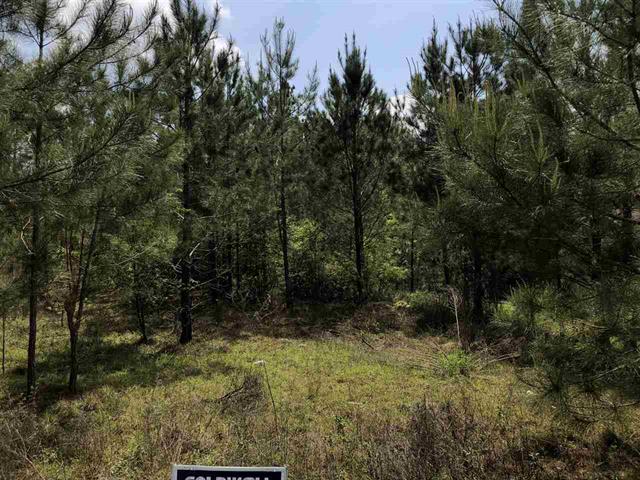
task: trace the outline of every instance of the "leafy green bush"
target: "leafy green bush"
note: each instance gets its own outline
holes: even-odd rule
[[[463,375],[467,375],[473,365],[473,360],[471,356],[460,348],[451,352],[442,355],[439,360],[439,368],[445,376],[452,377]]]

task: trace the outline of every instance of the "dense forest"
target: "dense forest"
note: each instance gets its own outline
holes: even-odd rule
[[[260,60],[249,65],[220,33],[220,7],[206,8],[194,0],[173,0],[167,12],[150,2],[143,16],[135,16],[124,0],[85,0],[71,7],[63,0],[0,0],[0,313],[3,323],[3,375],[7,341],[21,345],[20,364],[8,365],[4,401],[28,409],[45,397],[70,398],[47,383],[46,346],[39,336],[44,325],[64,334],[64,377],[70,394],[83,394],[83,374],[104,361],[90,354],[97,318],[103,333],[124,323],[139,348],[151,348],[157,335],[168,332],[178,353],[236,314],[256,320],[345,307],[366,316],[388,309],[409,312],[420,335],[446,334],[457,347],[447,360],[462,372],[473,353],[492,345],[498,362],[511,362],[527,392],[572,421],[592,424],[633,412],[640,399],[640,266],[638,254],[640,155],[640,0],[494,0],[491,14],[452,25],[445,32],[429,28],[408,67],[406,93],[384,92],[378,85],[358,35],[347,35],[326,82],[314,72],[300,72],[295,33],[279,18],[263,33]],[[611,432],[612,441],[638,456],[637,431],[625,441]],[[449,470],[449,475],[423,478],[508,478],[467,475]],[[105,311],[119,322],[102,319]]]

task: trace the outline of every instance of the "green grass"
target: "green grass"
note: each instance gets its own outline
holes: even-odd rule
[[[155,331],[153,344],[139,345],[137,335],[112,320],[94,316],[85,328],[81,349],[80,395],[66,395],[66,329],[49,317],[40,323],[37,404],[26,409],[13,402],[23,387],[26,333],[25,322],[10,324],[8,344],[8,370],[0,382],[0,394],[7,407],[1,410],[5,439],[0,441],[0,461],[7,461],[0,478],[93,479],[129,478],[144,473],[149,478],[167,478],[171,463],[289,465],[291,479],[332,478],[350,479],[373,478],[371,462],[379,450],[402,435],[416,403],[469,400],[477,414],[506,429],[525,429],[529,437],[568,435],[553,414],[553,410],[516,379],[513,365],[490,361],[486,355],[459,353],[451,339],[441,336],[415,336],[403,328],[374,335],[333,320],[329,333],[308,323],[303,312],[296,320],[278,319],[257,323],[230,317],[223,326],[215,327],[203,318],[195,325],[195,342],[179,347],[171,330]]]

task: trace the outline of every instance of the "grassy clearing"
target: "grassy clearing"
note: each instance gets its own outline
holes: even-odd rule
[[[10,324],[8,344],[9,369],[0,383],[4,407],[0,411],[0,478],[95,479],[131,478],[140,473],[150,478],[168,478],[170,463],[289,465],[291,479],[486,478],[632,478],[638,464],[634,443],[638,425],[628,422],[579,426],[554,414],[554,409],[516,379],[514,366],[480,351],[466,356],[447,335],[413,335],[410,322],[384,305],[357,312],[300,310],[293,318],[275,317],[260,320],[229,314],[214,328],[212,319],[199,318],[196,341],[185,347],[177,346],[172,331],[156,331],[152,345],[137,344],[138,337],[116,321],[96,316],[88,323],[81,348],[80,396],[66,396],[66,329],[53,318],[41,322],[38,396],[36,404],[26,408],[14,400],[23,383],[24,346],[12,339],[25,339],[23,322]]]

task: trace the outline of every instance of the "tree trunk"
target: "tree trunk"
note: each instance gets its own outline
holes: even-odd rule
[[[143,343],[148,343],[148,338],[146,326],[145,307],[145,300],[141,294],[137,293],[135,297],[136,309],[136,313],[139,327]]]
[[[592,228],[591,240],[592,254],[592,265],[591,278],[594,282],[600,280],[601,276],[601,261],[602,239],[600,232],[594,221]]]
[[[411,292],[415,292],[415,245],[414,230],[413,227],[411,231],[410,246],[410,283],[409,287]]]
[[[84,257],[81,249],[79,258],[78,281],[76,285],[76,294],[70,297],[66,308],[70,335],[70,362],[69,389],[71,393],[77,393],[77,387],[78,366],[77,349],[78,337],[84,313],[85,302],[88,291],[91,268],[92,262],[96,247],[100,222],[101,205],[102,197],[96,208],[95,218],[88,247]],[[84,231],[80,242],[82,246],[84,240]],[[76,310],[76,299],[77,301],[77,313]]]
[[[35,246],[39,241],[39,226],[35,224],[40,222],[34,221],[32,240],[34,243],[34,252],[31,253],[29,272],[29,326],[28,347],[27,370],[27,385],[26,394],[27,398],[31,398],[35,385],[35,374],[36,343],[37,329],[38,301],[38,270],[37,247]],[[35,205],[33,211],[34,215],[39,215],[38,209]]]
[[[257,248],[259,253],[259,261],[258,265],[259,275],[259,290],[257,294],[257,298],[263,298],[269,289],[268,262],[267,253],[268,251],[266,243],[266,239],[268,238],[264,222],[260,223],[257,228],[258,228],[260,233],[256,238],[256,242],[253,248]]]
[[[74,320],[72,315],[68,320],[70,339],[70,360],[69,379],[68,388],[71,393],[77,393],[78,362],[77,354],[78,332],[78,327],[73,326]]]
[[[281,172],[280,187],[280,233],[281,247],[283,262],[284,281],[285,291],[285,300],[287,307],[291,307],[292,301],[289,266],[288,245],[288,230],[287,215],[286,194],[283,176]]]
[[[181,327],[180,343],[184,344],[190,342],[192,338],[192,318],[191,314],[192,306],[192,300],[190,288],[191,278],[191,266],[188,260],[183,258],[181,270],[180,308],[179,318]]]
[[[209,299],[209,304],[212,306],[216,306],[219,300],[220,288],[219,276],[217,260],[217,247],[215,239],[215,234],[211,233],[207,243],[208,247],[207,257],[208,265],[208,279],[209,285],[208,289]]]
[[[181,121],[187,137],[187,143],[183,167],[182,205],[184,210],[184,218],[182,223],[181,242],[181,264],[180,304],[179,317],[181,326],[180,343],[185,344],[192,340],[192,297],[191,293],[192,263],[191,253],[193,232],[193,218],[192,205],[193,187],[192,183],[193,129],[191,114],[192,91],[190,81],[183,100],[184,104]]]
[[[479,249],[477,234],[474,233],[472,241],[472,249],[471,249],[473,269],[472,281],[473,299],[473,308],[472,313],[474,321],[479,324],[483,323],[485,319],[484,316],[483,305],[484,289],[482,283],[482,258],[480,248]]]
[[[360,303],[365,301],[365,285],[364,272],[365,268],[364,251],[364,245],[363,224],[362,213],[358,212],[355,218],[355,226],[354,230],[355,236],[355,256],[357,275],[357,282],[358,302]]]
[[[629,266],[633,256],[634,238],[634,225],[632,219],[632,212],[633,210],[631,205],[625,205],[622,210],[623,214],[623,231],[622,246],[621,261],[625,266]]]
[[[41,200],[39,193],[34,200],[32,210],[32,250],[29,265],[29,330],[27,364],[27,381],[26,394],[27,398],[31,398],[36,383],[36,360],[38,303],[40,291],[42,265],[41,264],[42,243],[41,224]],[[38,118],[35,129],[33,152],[35,174],[39,173],[41,166],[41,156],[43,144],[43,127],[42,120]],[[44,30],[40,28],[38,32],[38,65],[42,64],[44,52]],[[40,193],[40,187],[36,187],[36,191]]]
[[[69,332],[69,344],[70,348],[69,353],[69,371],[68,388],[70,392],[74,394],[77,393],[78,360],[77,355],[77,347],[79,328],[79,323],[76,322],[75,314],[76,304],[76,298],[69,297],[65,302],[65,310],[67,318],[67,325]]]
[[[142,283],[140,277],[139,268],[135,262],[133,264],[134,288],[135,291],[134,296],[134,305],[136,313],[136,317],[142,340],[144,343],[148,343],[148,339],[146,327],[145,308],[145,300],[142,291]]]
[[[190,342],[192,338],[192,307],[191,284],[192,269],[190,251],[192,232],[192,223],[190,207],[191,201],[191,185],[189,181],[185,181],[183,188],[185,189],[183,205],[186,211],[182,229],[182,235],[183,253],[181,261],[180,312],[179,319],[180,317],[181,330],[180,343],[184,344]],[[184,170],[188,172],[189,168],[187,161],[184,165]]]
[[[6,312],[3,312],[2,321],[2,371],[3,375],[5,373],[6,357]]]
[[[442,262],[444,281],[444,285],[448,287],[451,283],[450,272],[448,263],[449,263],[448,247],[446,242],[443,242],[442,247]]]
[[[226,271],[224,288],[226,300],[230,302],[233,297],[233,258],[232,239],[232,235],[229,229],[227,228],[225,244],[225,267]]]
[[[354,236],[355,256],[356,276],[357,298],[357,303],[364,303],[366,294],[365,277],[364,232],[363,215],[361,202],[359,178],[358,171],[354,168],[352,175],[352,203],[354,226]]]
[[[240,292],[241,284],[241,276],[240,253],[240,236],[239,227],[236,219],[235,226],[235,265],[236,287],[236,291]]]
[[[40,195],[37,195],[33,202],[32,213],[32,250],[29,261],[29,330],[27,364],[27,398],[31,398],[35,387],[36,375],[35,369],[36,357],[37,331],[38,304],[40,292],[41,276],[42,265],[41,264],[41,252],[42,248],[41,233],[41,200]],[[40,155],[42,147],[42,124],[38,123],[35,134],[34,145],[34,159],[36,173],[40,168]]]

